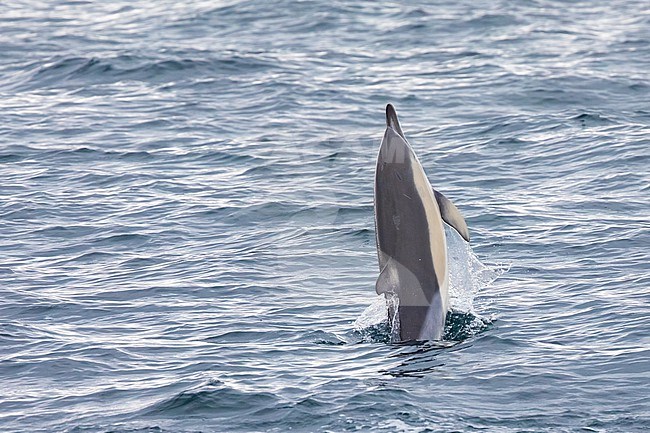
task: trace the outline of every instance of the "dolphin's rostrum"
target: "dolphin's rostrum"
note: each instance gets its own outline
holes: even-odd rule
[[[469,232],[464,219],[454,204],[440,193],[432,188],[416,155],[404,136],[394,107],[388,103],[386,110],[386,128],[378,155],[375,178],[374,205],[377,245],[380,273],[376,283],[376,293],[397,298],[397,312],[389,305],[389,317],[400,341],[419,340],[438,340],[442,338],[446,315],[449,307],[448,292],[448,276],[446,242],[443,221],[453,227],[465,240],[469,241]]]

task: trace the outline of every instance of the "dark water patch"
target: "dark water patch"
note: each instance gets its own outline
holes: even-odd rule
[[[463,22],[462,25],[478,29],[479,33],[483,29],[488,28],[499,28],[506,26],[519,25],[523,23],[517,16],[509,14],[502,14],[484,13],[469,19]]]
[[[372,325],[360,330],[355,330],[352,337],[359,339],[359,341],[371,343],[380,343],[387,344],[391,342],[391,327],[388,321],[386,320],[374,325]]]
[[[337,222],[350,221],[357,221],[362,218],[371,214],[373,210],[373,207],[369,205],[358,205],[356,206],[340,206],[337,211]]]
[[[14,87],[19,90],[25,91],[46,88],[64,87],[67,81],[74,77],[76,73],[82,73],[88,71],[97,70],[99,74],[103,70],[105,72],[111,69],[110,65],[105,64],[100,66],[98,60],[93,58],[71,57],[64,58],[60,57],[55,57],[43,63],[33,65],[33,69],[27,73]]]
[[[614,122],[606,117],[600,114],[596,113],[583,113],[570,119],[582,127],[589,127],[605,125],[613,124]]]
[[[634,83],[629,85],[629,89],[634,91],[637,92],[643,92],[647,94],[647,93],[650,88],[650,87],[647,83],[639,82],[638,83]]]
[[[251,176],[251,175],[259,177],[275,177],[274,174],[277,170],[272,164],[268,164],[264,165],[257,165],[253,167],[246,169],[240,176]]]
[[[254,204],[246,206],[231,208],[230,210],[222,209],[236,219],[232,222],[251,221],[258,221],[267,219],[280,217],[279,219],[286,221],[288,217],[283,213],[285,212],[291,215],[295,215],[301,212],[304,212],[303,205],[285,202],[266,201],[268,202],[258,204]],[[277,211],[279,209],[283,209],[282,217]]]
[[[400,343],[395,346],[397,351],[390,356],[399,361],[396,365],[389,369],[380,371],[384,374],[395,377],[406,377],[421,378],[438,370],[444,366],[445,362],[438,357],[454,345],[451,343],[442,341],[430,342],[417,342],[413,341],[409,342]]]
[[[149,267],[155,267],[165,263],[164,258],[154,257],[133,257],[135,258],[130,258],[119,264],[122,266],[129,268],[137,269],[141,269]]]
[[[112,246],[127,247],[131,248],[134,247],[140,247],[150,242],[151,238],[150,236],[136,233],[123,233],[121,234],[116,234],[100,239],[95,240],[93,243],[97,246],[104,246],[108,247]]]
[[[97,375],[98,373],[115,371],[115,369],[109,362],[102,362],[95,359],[71,357],[62,355],[51,358],[38,359],[38,357],[20,356],[5,362],[1,364],[3,369],[10,370],[15,374],[18,373],[47,374],[53,378],[62,378],[74,372],[80,380],[89,379]],[[54,346],[51,350],[55,350]]]
[[[448,312],[445,324],[445,330],[443,339],[447,341],[463,341],[484,332],[489,329],[492,323],[490,320],[479,317],[472,313],[468,312],[452,311],[454,310]]]
[[[137,175],[133,173],[112,174],[92,172],[83,175],[72,180],[74,183],[88,187],[105,188],[113,186],[121,186],[132,183],[136,179],[145,179],[149,180],[154,178],[154,176],[143,173]]]
[[[138,427],[131,427],[127,425],[122,425],[118,424],[112,425],[102,425],[89,424],[85,425],[79,425],[65,430],[66,433],[81,433],[92,432],[115,433],[165,433],[169,431],[169,429],[165,429],[155,425],[154,426]],[[175,432],[182,433],[187,432],[183,430],[174,430]]]
[[[74,313],[74,311],[79,311],[79,305],[67,302],[58,301],[52,300],[48,301],[40,299],[41,300],[34,300],[31,305],[21,308],[19,312],[17,310],[16,314],[32,316],[47,317],[58,314],[63,313],[67,314]]]
[[[243,416],[266,407],[276,406],[280,401],[274,394],[266,392],[249,392],[234,389],[218,381],[213,381],[196,389],[184,391],[145,410],[143,415],[170,418],[185,416],[195,417],[199,416],[220,417],[229,417]]]
[[[116,258],[116,254],[107,252],[97,251],[90,251],[92,252],[85,253],[70,259],[70,262],[85,263],[91,264],[94,263],[103,263],[114,260]]]
[[[99,148],[80,147],[78,148],[43,152],[43,158],[53,158],[67,164],[76,163],[86,163],[108,161],[119,161],[142,162],[153,161],[156,157],[152,153],[144,151],[126,151],[122,152],[106,150]]]
[[[278,339],[293,337],[292,333],[280,331],[230,331],[220,335],[207,338],[205,341],[210,343],[219,344],[254,343],[274,341]]]
[[[249,164],[254,163],[258,166],[262,166],[265,161],[261,158],[254,155],[244,154],[238,154],[236,150],[232,152],[226,151],[212,151],[199,154],[195,159],[195,161],[203,163],[210,162],[216,162],[222,164]],[[219,143],[214,146],[219,146]]]
[[[1,154],[0,155],[0,164],[5,163],[11,163],[23,160],[26,156],[12,153],[3,153]]]
[[[66,239],[70,239],[88,236],[97,231],[97,229],[91,226],[77,225],[52,225],[32,231],[32,235],[48,237],[49,238]]]
[[[12,323],[0,323],[0,338],[1,338],[7,341],[20,341],[27,342],[34,339],[35,335],[26,327],[21,325],[17,325]]]
[[[374,230],[368,229],[350,229],[346,231],[346,235],[350,236],[356,239],[360,239],[364,245],[371,245],[375,240],[375,234]]]
[[[189,58],[177,57],[174,53],[170,53],[168,58],[159,58],[145,57],[132,54],[104,58],[90,57],[65,57],[57,56],[48,60],[45,64],[37,65],[29,78],[22,83],[18,88],[22,90],[30,90],[47,88],[72,87],[79,85],[110,84],[125,80],[160,83],[176,80],[186,81],[194,76],[208,74],[248,73],[263,70],[275,66],[274,61],[258,55],[242,55],[236,52],[225,52],[216,57],[211,54],[204,58],[205,53],[198,52],[189,54],[196,57]]]
[[[178,72],[191,73],[193,70],[210,66],[208,62],[204,60],[192,59],[175,59],[171,60],[163,60],[151,61],[142,64],[137,67],[120,71],[118,77],[133,79],[147,80],[158,79],[165,77],[170,78],[176,76],[181,77],[177,75]]]
[[[128,151],[126,152],[119,152],[111,153],[110,156],[116,155],[118,159],[126,161],[140,162],[149,161],[156,159],[154,155],[148,152],[144,151]]]

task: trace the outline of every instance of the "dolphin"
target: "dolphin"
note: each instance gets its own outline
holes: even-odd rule
[[[386,125],[377,160],[374,190],[374,208],[377,248],[380,272],[375,287],[377,294],[385,294],[388,301],[389,319],[393,333],[393,339],[400,341],[423,340],[439,340],[443,337],[446,315],[449,308],[448,285],[447,248],[443,221],[450,225],[468,242],[470,238],[466,222],[455,205],[442,194],[432,188],[422,166],[403,133],[394,107],[389,103],[386,107]]]

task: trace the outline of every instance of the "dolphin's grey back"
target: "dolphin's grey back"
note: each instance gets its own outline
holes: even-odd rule
[[[469,232],[464,219],[454,204],[442,194],[432,188],[417,157],[406,140],[393,107],[389,104],[386,108],[386,129],[378,155],[375,180],[375,213],[376,235],[380,272],[376,285],[376,292],[397,297],[398,311],[394,312],[393,302],[389,302],[389,315],[394,327],[399,326],[399,340],[423,340],[440,339],[443,333],[448,304],[448,276],[446,243],[443,220],[453,227],[469,243]]]
[[[433,191],[416,156],[404,138],[392,105],[387,107],[387,127],[378,156],[375,181],[375,216],[378,253],[381,273],[376,286],[378,293],[395,293],[399,300],[398,315],[401,340],[436,339],[441,337],[447,305],[447,289],[446,248],[442,223]]]

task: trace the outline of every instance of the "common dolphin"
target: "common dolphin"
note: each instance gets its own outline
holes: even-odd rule
[[[447,249],[443,220],[469,242],[469,233],[465,220],[453,203],[443,195],[432,188],[422,166],[403,133],[394,107],[389,103],[386,107],[386,128],[379,151],[376,168],[374,194],[374,208],[377,246],[380,272],[375,288],[377,293],[397,298],[397,309],[389,302],[389,320],[400,341],[419,340],[440,340],[443,335],[446,315],[449,308],[448,289]]]

